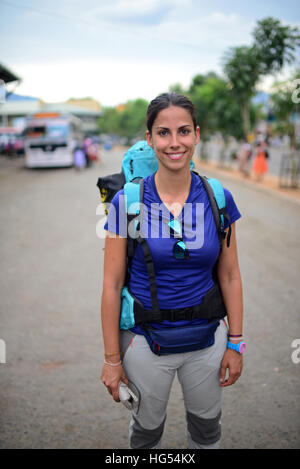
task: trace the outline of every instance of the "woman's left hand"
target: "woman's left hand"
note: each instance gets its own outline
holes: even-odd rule
[[[223,387],[229,386],[235,383],[240,376],[242,371],[243,363],[243,357],[237,352],[231,349],[227,349],[224,355],[221,363],[220,378],[220,385]],[[229,375],[225,380],[226,372],[228,367]]]

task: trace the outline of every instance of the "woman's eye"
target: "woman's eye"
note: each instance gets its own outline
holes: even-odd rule
[[[161,136],[163,136],[167,135],[167,130],[162,130],[160,131],[159,131],[158,135]]]
[[[184,135],[188,135],[190,132],[190,130],[188,129],[181,129],[181,134]]]

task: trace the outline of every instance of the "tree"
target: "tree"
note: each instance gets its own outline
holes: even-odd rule
[[[281,133],[289,134],[291,141],[291,146],[295,146],[295,126],[292,119],[299,114],[300,110],[299,98],[293,99],[294,83],[299,83],[300,75],[300,69],[293,73],[293,74],[289,80],[282,82],[276,82],[273,86],[274,91],[271,95],[272,111],[275,117],[275,129]]]
[[[228,91],[228,84],[225,80],[210,72],[206,76],[201,75],[201,80],[199,80],[200,75],[197,75],[192,81],[190,88],[187,93],[196,107],[196,116],[202,138],[206,139],[209,133],[220,131],[224,136],[232,135],[239,139],[242,134],[241,115],[240,108]]]
[[[259,61],[261,74],[267,74],[280,71],[285,64],[291,64],[295,59],[295,53],[296,49],[300,44],[300,37],[298,27],[283,26],[280,21],[271,17],[268,17],[258,22],[256,27],[253,32],[255,42],[254,44]]]
[[[133,101],[128,101],[124,104],[114,108],[112,107],[105,108],[103,113],[98,122],[101,133],[114,134],[123,137],[127,137],[129,140],[133,138],[139,137],[145,134],[146,126],[146,111],[149,103],[143,99],[139,98]]]
[[[136,138],[140,138],[145,135],[146,125],[146,113],[148,105],[148,102],[143,99],[139,98],[135,100],[127,102],[124,107],[120,114],[119,127],[119,135],[125,136],[129,139]]]
[[[181,94],[185,94],[185,91],[180,83],[176,83],[169,86],[169,92],[173,92]]]
[[[244,134],[246,138],[250,130],[249,119],[249,106],[250,100],[254,93],[256,85],[262,76],[275,73],[281,70],[284,65],[292,63],[295,58],[295,50],[300,44],[300,37],[298,28],[293,28],[281,25],[280,20],[269,17],[258,22],[256,27],[253,32],[254,42],[252,46],[243,46],[231,48],[225,55],[223,61],[224,72],[230,84],[232,95],[236,98],[240,105],[242,114]]]
[[[119,117],[117,109],[113,107],[108,107],[104,108],[103,113],[99,119],[98,122],[99,128],[101,133],[108,134],[118,134],[119,128]]]
[[[225,57],[225,62],[224,71],[229,81],[229,88],[233,97],[236,98],[241,108],[241,112],[244,136],[247,137],[250,130],[250,99],[255,95],[255,89],[259,76],[259,67],[255,47],[240,46],[240,47],[231,48]]]

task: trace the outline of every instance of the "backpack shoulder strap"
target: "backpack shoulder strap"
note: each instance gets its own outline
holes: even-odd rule
[[[139,229],[142,218],[143,197],[144,187],[144,182],[143,178],[138,178],[124,185],[125,206],[127,217],[127,233],[128,237],[127,242],[127,254],[128,258],[132,258],[134,255],[137,243],[136,242],[136,233]],[[134,220],[133,228],[131,223]]]
[[[224,223],[225,219],[229,222],[229,227],[227,237],[227,247],[229,247],[230,243],[231,232],[230,217],[227,211],[226,206],[226,201],[225,196],[224,189],[220,181],[214,178],[209,178],[202,176],[197,173],[201,180],[208,195],[209,200],[212,208],[213,214],[217,229],[220,243],[222,246],[222,239],[225,239],[226,233],[224,227]]]
[[[219,211],[226,207],[226,204],[224,190],[222,185],[219,180],[218,180],[214,178],[208,178],[207,180],[213,191],[214,195]],[[222,225],[224,226],[224,216],[221,212],[220,216]]]
[[[141,199],[140,197],[141,193],[141,189],[143,192],[143,180],[138,180],[135,182],[127,182],[124,186],[124,194],[126,197],[126,213],[130,215],[135,215],[135,216],[140,214],[140,203]]]
[[[151,252],[147,242],[141,235],[140,232],[136,237],[136,232],[139,231],[142,222],[143,210],[144,179],[138,178],[125,184],[124,189],[124,195],[126,195],[127,231],[128,236],[127,239],[127,257],[129,272],[130,270],[131,264],[137,245],[140,244],[144,254],[147,272],[148,274],[152,306],[154,313],[160,317],[159,303],[158,302],[156,281],[154,265]],[[129,223],[134,221],[134,233],[130,233],[129,224]]]
[[[230,244],[231,230],[231,223],[230,225],[231,220],[226,207],[226,202],[224,189],[220,181],[214,178],[208,178],[208,182],[210,185],[213,191],[220,215],[221,223],[221,227],[222,233],[226,234],[225,233],[224,228],[225,219],[226,219],[229,225],[229,227],[227,237],[227,246],[228,248]]]

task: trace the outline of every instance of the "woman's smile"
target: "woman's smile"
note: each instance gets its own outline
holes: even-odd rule
[[[171,153],[167,152],[164,154],[168,155],[166,156],[172,160],[177,160],[175,161],[181,160],[184,156],[186,152],[185,151],[183,152],[175,152],[177,153],[173,152]]]

